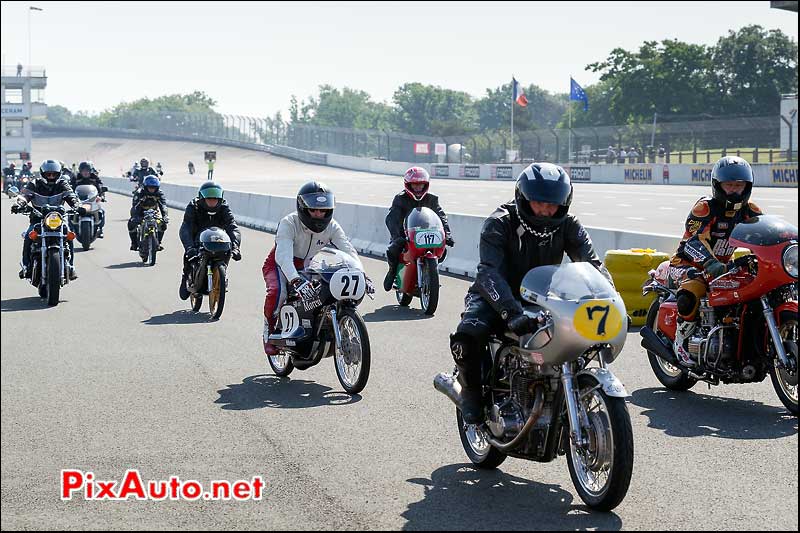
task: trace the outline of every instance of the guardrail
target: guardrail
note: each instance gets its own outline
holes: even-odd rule
[[[389,241],[389,234],[384,222],[389,207],[340,203],[336,207],[335,218],[342,226],[356,249],[361,253],[385,258],[385,251]],[[239,223],[244,226],[274,233],[281,218],[295,210],[295,198],[226,190],[225,197]],[[457,246],[449,251],[446,261],[442,265],[442,271],[474,278],[479,260],[478,246],[480,233],[485,217],[451,213],[449,220]],[[677,248],[680,239],[676,236],[623,231],[596,227],[587,227],[598,255],[603,258],[608,250],[634,248],[652,248],[670,253]],[[196,187],[166,183],[162,183],[161,187],[167,198],[168,207],[182,209],[198,194]],[[131,195],[133,185],[126,178],[112,177],[102,177],[109,191]]]

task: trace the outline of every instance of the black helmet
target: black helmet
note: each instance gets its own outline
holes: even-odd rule
[[[149,168],[149,161],[148,159],[143,157],[139,162],[142,169],[146,169]]]
[[[78,172],[82,174],[83,170],[87,170],[91,173],[93,171],[93,167],[90,161],[81,161],[78,167]]]
[[[523,225],[529,230],[533,229],[552,228],[563,222],[566,217],[572,200],[573,190],[570,177],[562,167],[549,163],[533,163],[523,170],[516,181],[515,194],[515,201],[518,213]],[[555,204],[560,206],[552,217],[536,217],[530,207],[529,201],[537,201]]]
[[[224,190],[220,185],[213,181],[205,181],[200,187],[198,191],[199,206],[208,212],[213,215],[217,211],[210,211],[204,200],[208,198],[216,198],[222,201],[224,194]]]
[[[297,212],[302,223],[310,230],[315,233],[320,233],[325,230],[332,220],[335,206],[335,200],[333,192],[325,185],[320,182],[312,181],[303,185],[298,192],[296,198]],[[313,218],[308,211],[310,209],[321,209],[325,210],[325,217],[321,219]]]
[[[49,182],[53,182],[60,178],[62,171],[62,164],[58,161],[49,159],[44,161],[40,166],[39,170],[40,176],[44,178]]]
[[[747,204],[752,191],[754,181],[754,177],[752,169],[749,163],[740,157],[732,156],[726,156],[717,161],[712,170],[712,180],[713,198],[718,202],[724,206],[726,210],[739,210]],[[720,183],[739,181],[747,182],[743,194],[726,194],[722,188]]]

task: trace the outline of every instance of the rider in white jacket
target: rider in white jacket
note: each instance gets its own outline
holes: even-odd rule
[[[279,222],[274,246],[263,264],[262,271],[266,285],[266,293],[264,309],[264,329],[263,336],[265,355],[277,355],[277,348],[267,342],[269,332],[275,331],[276,319],[276,312],[285,300],[288,286],[304,297],[314,298],[314,293],[308,281],[299,274],[298,270],[303,268],[307,260],[319,252],[323,247],[331,245],[353,257],[361,265],[358,255],[342,228],[333,218],[335,203],[333,192],[321,182],[309,182],[302,186],[297,195],[297,211],[285,217]]]

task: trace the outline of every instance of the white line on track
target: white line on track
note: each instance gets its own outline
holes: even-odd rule
[[[660,210],[674,210],[677,208],[672,207],[668,207],[664,206],[663,207],[659,207]]]
[[[624,204],[617,204],[618,207],[632,207],[631,204],[626,204],[622,203]]]
[[[773,205],[768,205],[767,207],[771,209],[785,209],[786,207],[787,206]]]
[[[639,217],[626,217],[626,219],[633,220],[641,221],[645,221],[646,219],[647,218]]]

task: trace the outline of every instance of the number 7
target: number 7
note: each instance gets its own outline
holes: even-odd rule
[[[599,321],[597,331],[597,335],[605,336],[606,332],[605,328],[606,320],[610,311],[610,306],[597,306],[590,308],[586,307],[588,318],[591,322],[593,319],[593,315],[595,311],[603,311],[603,316]]]

